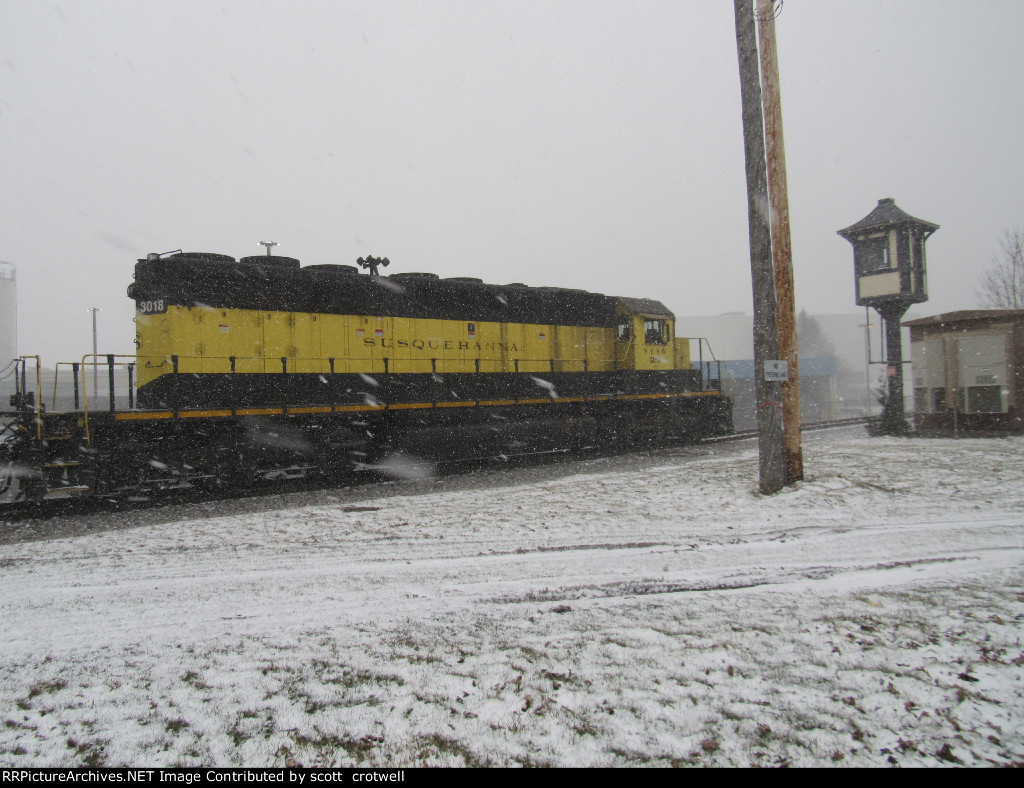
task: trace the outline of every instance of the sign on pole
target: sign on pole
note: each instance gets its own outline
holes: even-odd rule
[[[766,360],[764,363],[764,377],[765,381],[774,382],[785,382],[789,380],[788,371],[788,360]]]

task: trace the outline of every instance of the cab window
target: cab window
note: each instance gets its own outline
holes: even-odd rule
[[[617,341],[622,342],[628,341],[630,337],[630,317],[627,315],[621,315],[618,317],[617,330]]]
[[[663,320],[649,319],[645,321],[645,343],[649,345],[662,345],[667,344],[668,340],[667,333],[667,323]]]

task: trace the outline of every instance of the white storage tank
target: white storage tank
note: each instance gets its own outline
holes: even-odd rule
[[[16,275],[15,266],[11,263],[0,260],[0,370],[4,367],[13,359],[17,357],[17,316]]]

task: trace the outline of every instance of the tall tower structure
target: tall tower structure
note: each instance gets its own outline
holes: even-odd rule
[[[17,309],[16,286],[16,269],[12,263],[0,261],[0,368],[5,367],[9,361],[18,356],[17,345]]]
[[[914,217],[901,210],[892,198],[882,198],[869,214],[855,224],[836,232],[852,244],[854,253],[856,304],[874,308],[882,317],[885,327],[888,389],[883,415],[883,429],[890,434],[901,434],[909,429],[904,417],[901,333],[900,320],[912,304],[928,301],[927,288],[925,242],[940,226]]]

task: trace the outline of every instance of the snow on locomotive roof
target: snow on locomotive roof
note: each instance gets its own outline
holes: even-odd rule
[[[620,297],[619,299],[627,309],[635,314],[653,318],[673,318],[674,314],[661,302],[651,299]]]
[[[138,301],[156,299],[186,307],[201,304],[218,308],[333,314],[357,314],[412,318],[523,322],[550,325],[613,326],[617,309],[626,299],[575,289],[555,287],[531,287],[518,283],[504,285],[486,283],[475,277],[440,278],[436,273],[405,272],[384,276],[362,274],[351,266],[320,264],[301,267],[295,258],[255,255],[236,260],[224,254],[178,252],[139,260],[130,296]],[[671,312],[654,300],[632,299],[629,303],[642,304],[646,315],[671,316]]]

